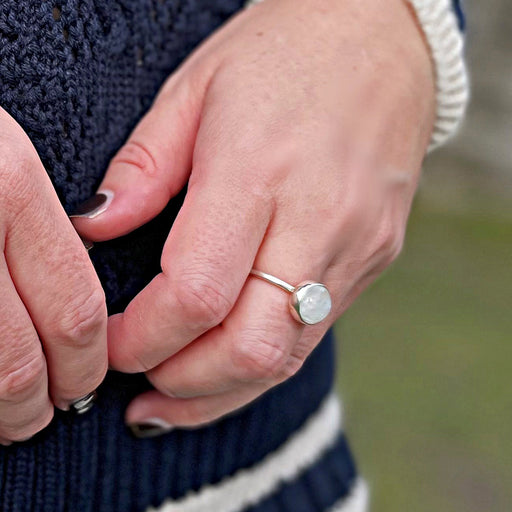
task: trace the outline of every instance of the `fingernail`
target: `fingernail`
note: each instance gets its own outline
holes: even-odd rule
[[[94,247],[94,243],[91,241],[87,239],[81,238],[82,242],[83,242],[84,246],[88,252]]]
[[[70,403],[67,410],[68,410],[77,414],[83,414],[90,410],[94,405],[97,398],[97,394],[95,390],[85,396]]]
[[[131,424],[128,425],[132,432],[135,437],[142,438],[149,438],[158,436],[170,432],[174,427],[163,420],[159,418],[147,418],[143,422]]]
[[[96,193],[95,195],[78,206],[70,216],[72,218],[85,218],[92,219],[105,212],[112,202],[114,194],[111,190],[103,190]]]

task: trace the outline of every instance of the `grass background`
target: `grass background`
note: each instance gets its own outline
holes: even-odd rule
[[[410,222],[405,248],[399,260],[351,307],[336,327],[339,341],[339,389],[345,404],[345,424],[362,472],[372,487],[372,512],[512,512],[512,106],[512,2],[508,0],[464,0],[467,15],[466,50],[472,85],[472,99],[465,124],[458,138],[429,158]]]
[[[485,176],[478,171],[471,175],[462,163],[463,175],[458,174],[454,162],[449,166],[452,174],[446,175],[447,156],[429,162],[411,217],[407,241],[402,256],[349,310],[336,326],[339,342],[339,389],[345,403],[345,424],[362,473],[371,484],[373,512],[409,511],[420,512],[507,512],[512,510],[512,395],[511,391],[512,349],[512,210],[510,206],[512,179]]]

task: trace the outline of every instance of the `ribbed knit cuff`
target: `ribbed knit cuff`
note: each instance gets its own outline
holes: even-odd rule
[[[429,152],[446,142],[457,130],[464,116],[469,97],[469,83],[463,53],[463,38],[451,0],[408,0],[415,10],[429,45],[436,75],[436,91],[437,113],[429,148]]]
[[[428,150],[431,151],[443,144],[456,132],[464,116],[469,97],[469,82],[463,54],[463,38],[451,0],[404,0],[409,2],[415,11],[428,43],[435,70],[436,82],[436,93],[437,113]],[[262,2],[264,0],[248,0],[247,6]]]

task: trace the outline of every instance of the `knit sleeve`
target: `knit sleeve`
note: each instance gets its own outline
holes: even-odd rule
[[[464,59],[463,36],[461,29],[464,25],[464,19],[459,0],[408,0],[414,8],[429,45],[436,74],[436,88],[437,114],[430,143],[429,150],[432,150],[446,142],[457,130],[464,116],[469,97],[469,82]]]
[[[469,98],[469,82],[464,57],[463,39],[464,17],[460,0],[406,0],[411,4],[424,33],[430,49],[432,61],[435,68],[437,113],[429,146],[430,151],[442,145],[457,132],[465,113]],[[248,0],[247,5],[259,3],[264,0]]]
[[[463,4],[462,0],[453,0],[453,6],[454,12],[455,12],[458,19],[459,25],[460,30],[463,31],[465,30],[465,14],[463,8]]]

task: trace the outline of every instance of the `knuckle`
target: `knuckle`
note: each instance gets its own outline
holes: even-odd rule
[[[4,375],[0,376],[0,396],[3,400],[15,402],[21,401],[27,398],[34,390],[37,386],[41,386],[46,375],[46,362],[42,352],[30,354],[30,355],[10,367]]]
[[[243,338],[233,345],[232,352],[232,358],[234,365],[242,375],[242,380],[255,381],[269,381],[280,380],[292,368],[288,366],[289,356],[288,351],[280,337],[272,337],[262,332],[257,332],[246,331]]]
[[[130,139],[119,151],[117,155],[113,158],[112,164],[127,164],[132,166],[139,170],[141,173],[150,177],[155,176],[158,170],[157,162],[152,152],[142,140]]]
[[[177,287],[177,297],[183,309],[188,320],[195,324],[198,328],[209,329],[217,325],[223,321],[234,305],[234,299],[230,298],[225,285],[216,282],[211,277],[204,275],[194,275],[183,280]]]
[[[96,288],[92,291],[85,294],[78,295],[68,302],[56,321],[54,322],[53,331],[53,335],[62,342],[68,344],[73,347],[80,346],[86,346],[94,341],[94,336],[106,328],[107,316],[106,305],[104,293],[100,288]]]

